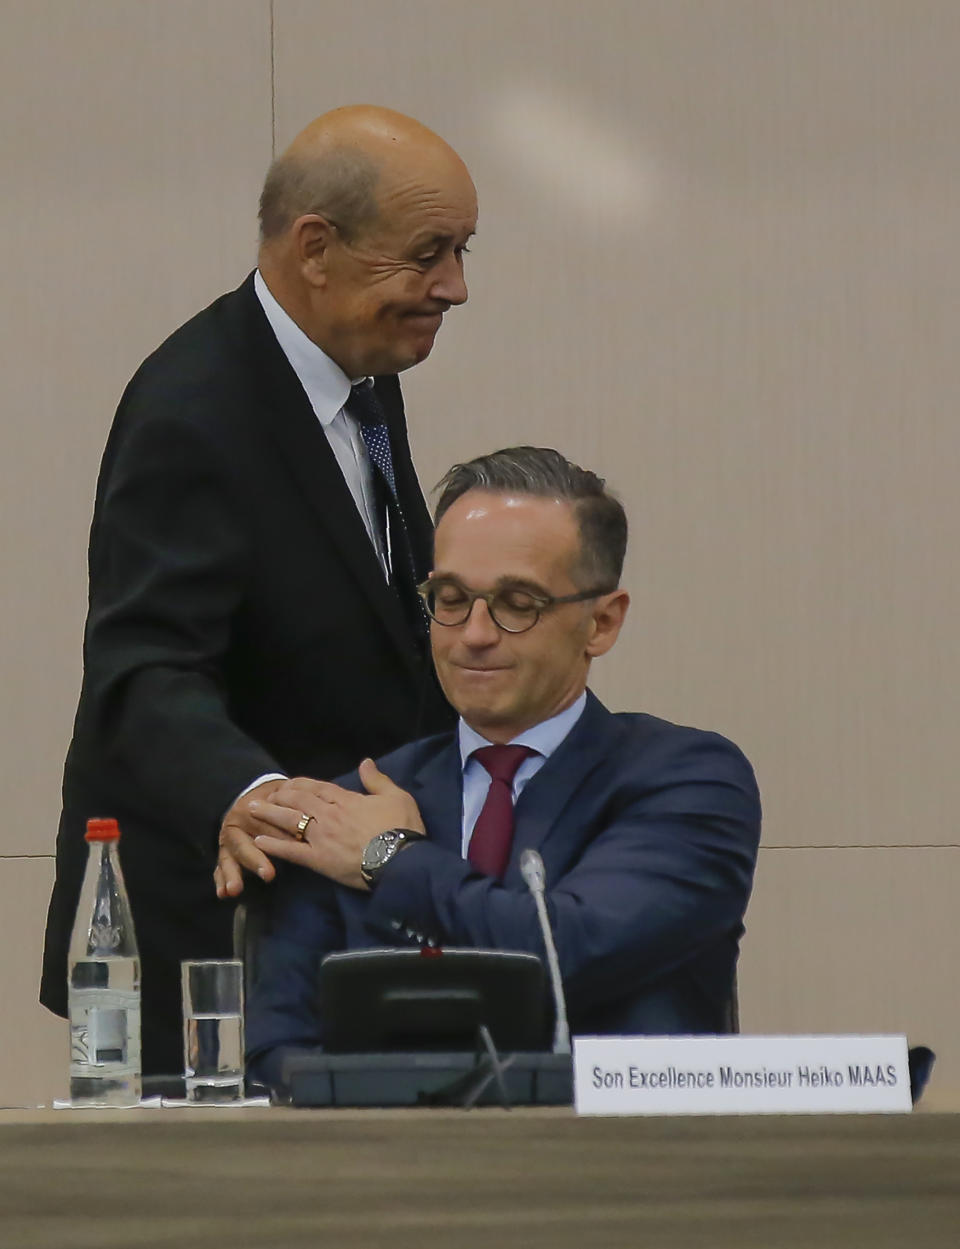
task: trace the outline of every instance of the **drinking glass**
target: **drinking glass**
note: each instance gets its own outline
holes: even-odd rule
[[[182,962],[183,1018],[184,1026],[184,1070],[187,1101],[201,1103],[237,1101],[243,1098],[243,963],[239,960],[190,960]]]

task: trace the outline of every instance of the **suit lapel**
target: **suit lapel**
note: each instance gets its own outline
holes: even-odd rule
[[[252,376],[269,431],[286,462],[287,468],[347,569],[369,601],[394,645],[412,667],[418,666],[414,648],[406,642],[411,634],[397,597],[387,583],[366,529],[324,432],[299,381],[275,337],[253,289],[252,276],[236,293],[241,303],[244,338],[249,350]]]
[[[432,841],[459,854],[461,850],[462,831],[463,777],[457,737],[454,733],[450,742],[429,759],[415,775],[409,788],[418,805]]]
[[[578,834],[582,829],[582,816],[574,798],[587,779],[608,756],[616,722],[610,712],[588,691],[587,704],[580,719],[560,746],[523,789],[516,806],[514,839],[504,884],[520,885],[519,861],[522,850],[529,848],[539,850],[550,836],[562,836],[571,825]]]
[[[589,690],[586,707],[580,719],[560,746],[523,790],[517,803],[514,841],[504,883],[512,888],[523,885],[518,866],[521,852],[527,848],[540,849],[550,837],[562,837],[569,827],[580,833],[584,822],[575,797],[590,775],[604,762],[617,735],[617,721]],[[407,787],[415,799],[434,843],[460,854],[462,841],[463,775],[457,736],[455,732],[446,744],[417,769]]]

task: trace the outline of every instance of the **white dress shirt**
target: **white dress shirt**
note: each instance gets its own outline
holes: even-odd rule
[[[525,745],[538,753],[522,761],[514,777],[512,791],[514,805],[525,786],[568,735],[582,714],[586,704],[586,691],[578,699],[563,711],[518,735],[507,744]],[[461,718],[458,725],[458,736],[463,771],[462,854],[466,859],[471,837],[491,783],[491,777],[482,764],[470,756],[478,749],[492,744],[469,726]]]

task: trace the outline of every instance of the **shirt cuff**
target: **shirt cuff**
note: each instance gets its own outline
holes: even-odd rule
[[[243,797],[254,789],[270,780],[274,780],[283,781],[289,779],[285,774],[275,773],[268,773],[260,776],[243,789],[236,797],[231,807]],[[228,812],[224,812],[225,817]]]

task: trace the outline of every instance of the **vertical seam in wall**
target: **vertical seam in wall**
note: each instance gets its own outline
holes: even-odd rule
[[[269,0],[270,38],[270,83],[271,105],[271,161],[276,157],[276,112],[275,73],[275,23],[274,0]]]

